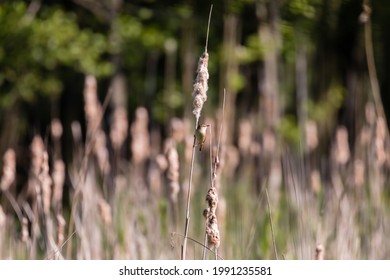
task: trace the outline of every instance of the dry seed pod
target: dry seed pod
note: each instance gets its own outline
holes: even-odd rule
[[[53,193],[52,200],[53,206],[56,210],[57,209],[61,208],[63,193],[63,188],[65,180],[65,165],[63,161],[61,160],[56,160],[54,163],[52,175],[53,185]]]
[[[27,218],[25,217],[23,217],[22,222],[22,242],[26,243],[29,239],[28,222]]]
[[[192,96],[194,97],[193,106],[193,113],[198,121],[204,103],[207,99],[208,81],[209,77],[208,68],[208,64],[209,56],[207,52],[204,52],[200,58],[198,63],[197,74],[193,88]]]
[[[91,137],[91,133],[95,131],[99,126],[101,117],[103,113],[101,105],[97,95],[97,79],[93,76],[87,76],[85,81],[84,94],[84,103],[85,101],[84,110],[86,115],[86,119],[88,126],[88,133]]]
[[[56,118],[51,121],[51,127],[50,125],[51,130],[51,134],[54,139],[59,140],[61,137],[63,133],[63,128],[61,123],[59,119]]]
[[[31,149],[32,158],[31,163],[31,167],[33,174],[37,177],[38,177],[42,166],[44,150],[45,150],[44,144],[42,138],[39,136],[35,136],[32,141],[30,149]]]
[[[306,143],[306,147],[309,152],[313,151],[318,145],[318,132],[316,123],[314,121],[308,120],[305,125],[305,133]]]
[[[348,140],[348,132],[346,128],[344,127],[338,127],[337,131],[336,132],[336,138],[335,145],[333,151],[333,155],[337,164],[343,165],[347,163],[350,157],[350,150]]]
[[[210,209],[209,208],[205,208],[203,211],[203,216],[206,220],[208,217],[208,213],[209,215]]]
[[[46,214],[50,212],[49,211],[51,203],[51,189],[52,181],[50,176],[49,175],[49,171],[48,154],[45,150],[43,154],[43,159],[40,176],[39,177],[41,187],[44,211]]]
[[[210,187],[207,193],[206,198],[208,205],[207,211],[203,210],[203,215],[207,215],[206,230],[207,238],[208,242],[208,246],[212,248],[218,248],[220,245],[220,238],[217,219],[216,214],[216,210],[218,203],[218,195],[216,190],[215,187]]]
[[[318,244],[320,245],[317,245],[315,252],[315,259],[318,260],[323,260],[324,258],[324,248],[322,244]]]
[[[354,185],[358,187],[362,187],[364,185],[365,179],[365,166],[363,161],[359,159],[356,159],[354,162],[353,170],[354,176]]]
[[[99,198],[98,207],[99,213],[105,225],[111,225],[112,223],[112,213],[110,205],[102,198],[100,200]]]
[[[186,135],[186,132],[185,125],[184,121],[178,118],[172,118],[169,124],[169,128],[171,137],[173,138],[176,143],[179,143],[183,141]]]
[[[249,153],[252,141],[252,126],[249,120],[241,120],[239,123],[238,142],[238,146],[241,153],[242,154],[246,155]]]
[[[148,125],[149,119],[147,110],[143,107],[136,108],[135,116],[135,120],[132,124],[130,129],[131,137],[131,149],[133,160],[137,165],[145,161],[149,157],[150,153],[150,138],[148,129]]]
[[[164,155],[160,154],[156,156],[155,160],[158,167],[160,171],[160,172],[164,172],[166,171],[168,167],[168,163],[167,159]]]
[[[59,214],[56,218],[57,220],[57,245],[60,246],[64,243],[65,238],[65,230],[66,222],[63,216]]]
[[[1,185],[1,190],[4,191],[8,190],[15,180],[16,168],[16,157],[15,153],[13,149],[8,149],[5,153],[3,157],[3,167],[1,180],[0,187]]]
[[[127,136],[128,128],[127,113],[125,109],[121,107],[117,107],[114,112],[112,118],[110,134],[110,139],[115,150],[119,150],[123,144]]]
[[[214,223],[208,223],[206,228],[206,232],[208,240],[208,246],[211,248],[219,248],[220,244],[220,238],[218,226],[216,222]]]
[[[180,171],[179,156],[176,148],[174,145],[174,141],[170,139],[168,139],[165,145],[165,154],[167,161],[168,165],[167,170],[167,178],[169,182],[169,189],[170,197],[173,202],[177,202],[177,197],[180,190],[180,186],[179,181]]]
[[[104,174],[110,173],[111,167],[109,159],[109,153],[106,144],[106,135],[103,130],[99,129],[98,128],[95,135],[94,150],[98,163],[100,171]]]

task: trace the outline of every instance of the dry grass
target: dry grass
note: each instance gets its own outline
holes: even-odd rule
[[[330,150],[326,155],[314,144],[307,151],[312,161],[309,169],[303,169],[303,159],[299,153],[283,150],[281,163],[270,164],[269,176],[262,178],[266,185],[259,190],[253,186],[259,175],[256,162],[264,157],[274,144],[265,131],[262,142],[251,132],[253,124],[250,120],[241,121],[244,140],[239,141],[239,147],[221,145],[220,149],[225,151],[219,161],[219,167],[212,172],[215,186],[211,185],[207,175],[210,171],[207,153],[215,151],[211,144],[195,157],[193,180],[197,182],[192,194],[191,212],[195,213],[189,228],[187,258],[202,258],[204,230],[204,221],[201,214],[204,207],[204,185],[209,185],[207,220],[209,245],[219,246],[218,255],[225,259],[272,258],[277,254],[287,259],[389,259],[390,244],[386,238],[389,231],[389,218],[387,214],[389,205],[388,182],[390,160],[387,156],[389,145],[381,118],[372,113],[368,103],[366,121],[354,146],[349,146],[349,134],[342,128],[336,129]],[[55,127],[59,130],[58,120],[53,120],[53,136],[56,140],[46,144],[38,134],[32,139],[29,180],[24,184],[16,178],[18,156],[9,149],[3,157],[1,184],[2,188],[0,215],[0,254],[3,259],[176,259],[180,258],[186,205],[188,160],[186,135],[185,120],[174,119],[164,146],[151,148],[153,134],[148,130],[147,110],[140,108],[130,130],[134,134],[124,144],[135,150],[131,158],[117,150],[117,158],[106,156],[106,163],[96,154],[98,148],[105,150],[109,156],[114,149],[109,136],[94,148],[88,159],[84,173],[80,177],[80,159],[87,158],[88,148],[75,147],[73,160],[65,163],[61,158],[61,152],[56,141],[61,141],[61,133],[54,133]],[[221,239],[209,229],[215,230],[216,214]],[[144,146],[136,152],[134,146],[137,142]],[[117,160],[115,171],[104,166],[113,166]],[[75,134],[75,146],[80,145]],[[269,203],[266,194],[266,189],[269,193]],[[106,135],[110,132],[100,131]]]
[[[98,99],[96,77],[87,76],[84,89],[85,133],[76,119],[69,128],[63,127],[59,119],[53,119],[50,126],[50,136],[34,135],[28,147],[9,148],[3,155],[0,183],[0,259],[194,259],[207,258],[205,253],[212,248],[220,258],[233,259],[390,259],[390,218],[389,214],[390,140],[380,101],[376,96],[373,104],[368,102],[364,108],[365,120],[352,138],[345,126],[335,127],[325,134],[319,123],[309,119],[303,124],[304,138],[297,149],[277,137],[279,132],[259,125],[259,114],[246,115],[225,125],[236,132],[233,143],[225,143],[222,128],[224,119],[220,112],[208,117],[205,123],[212,124],[202,153],[195,153],[195,142],[189,119],[171,118],[163,134],[150,124],[150,113],[147,108],[141,107],[129,113],[123,103],[112,100],[119,87],[110,88],[103,103]],[[193,94],[193,110],[196,128],[207,96],[208,80],[208,56],[206,43],[205,53],[200,57]],[[72,156],[64,160],[62,147],[69,144],[64,141],[63,130],[72,130]],[[372,46],[367,44],[373,92],[378,95],[372,55]],[[370,40],[370,26],[366,25],[366,45]],[[217,148],[213,142],[213,135],[218,135]],[[110,103],[112,115],[106,111]]]

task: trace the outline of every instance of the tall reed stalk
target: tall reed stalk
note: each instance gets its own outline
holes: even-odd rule
[[[213,151],[212,146],[212,129],[210,129],[210,176],[210,186],[207,192],[206,199],[208,206],[203,212],[203,214],[206,220],[205,241],[204,242],[203,259],[206,259],[206,246],[214,249],[216,260],[218,257],[218,249],[220,245],[220,233],[219,231],[216,213],[217,208],[219,199],[218,196],[218,190],[216,182],[217,178],[217,172],[220,171],[220,161],[219,156],[221,139],[223,128],[225,110],[226,90],[224,90],[223,100],[222,117],[218,140],[217,147],[215,152],[214,161],[212,155]]]
[[[193,98],[193,113],[195,116],[195,130],[199,124],[199,120],[204,103],[207,99],[208,82],[209,76],[208,69],[208,65],[209,55],[207,51],[210,22],[212,10],[212,6],[211,6],[209,15],[205,48],[204,52],[200,58],[198,63],[197,74],[192,94]],[[182,246],[181,259],[184,260],[186,259],[187,244],[189,225],[190,219],[190,206],[193,172],[195,155],[196,139],[194,132],[194,137],[191,160],[189,180],[189,184],[187,196],[186,211],[186,219],[185,224],[183,245]]]

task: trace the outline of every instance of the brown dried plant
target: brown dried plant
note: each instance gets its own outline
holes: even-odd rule
[[[33,139],[30,147],[31,153],[31,173],[29,179],[29,186],[32,186],[33,190],[33,197],[36,204],[37,208],[33,205],[34,210],[39,212],[46,212],[48,205],[50,206],[50,202],[47,201],[47,199],[50,195],[51,180],[49,174],[48,160],[48,156],[42,139],[39,135],[35,135]]]
[[[101,126],[104,111],[105,111],[113,94],[113,90],[109,90],[102,105],[100,103],[97,96],[97,82],[95,76],[87,76],[85,81],[84,94],[84,109],[86,117],[87,129],[87,135],[84,149],[78,149],[79,152],[83,152],[81,156],[75,156],[79,158],[79,162],[73,183],[75,192],[72,198],[71,214],[68,224],[68,236],[70,237],[77,233],[82,237],[82,228],[77,228],[74,232],[74,228],[76,221],[80,222],[79,209],[82,205],[83,199],[83,194],[87,189],[81,187],[86,185],[86,183],[90,157],[95,154],[98,159],[100,170],[105,175],[111,168],[108,158],[108,153],[106,145],[105,147],[106,138]],[[81,144],[81,132],[80,125],[76,122],[72,122],[72,130],[74,138],[77,144]],[[67,257],[70,258],[72,253],[72,242],[67,242]],[[99,134],[100,139],[95,140]],[[100,142],[96,145],[94,142]],[[77,223],[80,225],[83,223]]]
[[[175,142],[171,139],[167,139],[165,143],[164,153],[167,161],[167,167],[166,174],[169,184],[169,196],[170,200],[174,203],[176,203],[178,198],[178,194],[180,190],[179,178],[180,172],[179,155],[175,146]]]
[[[347,129],[343,126],[337,128],[335,142],[333,150],[333,157],[335,161],[338,165],[342,166],[346,164],[350,158],[350,150],[348,140],[348,133]]]
[[[21,224],[22,222],[22,213],[20,208],[12,193],[11,187],[14,186],[16,178],[16,155],[13,149],[8,149],[5,153],[3,157],[3,166],[1,179],[0,184],[0,190],[5,196],[11,205],[13,209],[17,215]]]
[[[220,187],[220,182],[217,178],[221,177],[217,175],[221,172],[220,159],[219,155],[221,144],[221,139],[223,131],[223,127],[225,108],[225,103],[226,91],[224,91],[224,94],[222,110],[222,117],[217,146],[215,149],[210,148],[210,186],[207,192],[206,196],[206,200],[208,207],[203,211],[203,215],[206,219],[205,242],[205,247],[207,243],[207,247],[214,249],[216,260],[218,256],[217,251],[220,245],[220,232],[218,226],[218,222],[216,212],[219,203],[218,190]],[[212,131],[210,128],[209,133],[210,147],[212,147]],[[205,259],[206,249],[203,252],[203,259]]]
[[[213,6],[211,5],[208,24],[207,28],[207,32],[205,48],[204,52],[200,58],[198,63],[197,74],[194,85],[192,95],[194,97],[193,104],[193,113],[195,116],[195,130],[199,124],[199,120],[204,103],[207,99],[207,95],[209,74],[207,69],[208,65],[209,55],[207,51],[208,41],[208,36],[210,24],[211,15]],[[190,206],[192,183],[193,172],[195,153],[196,139],[194,131],[194,136],[190,169],[189,182],[187,194],[186,212],[186,216],[184,233],[184,237],[181,254],[181,259],[184,260],[186,259],[187,244],[189,225],[190,217]]]
[[[49,174],[49,157],[47,151],[44,151],[43,156],[43,160],[40,175],[39,173],[39,177],[42,193],[42,198],[43,208],[45,215],[48,215],[49,213],[50,208],[51,204],[51,196],[52,192],[51,188],[52,184],[52,180]]]
[[[49,160],[49,156],[42,139],[39,135],[35,135],[30,148],[31,150],[32,159],[31,170],[28,185],[33,191],[32,213],[26,216],[31,223],[32,230],[31,235],[32,248],[38,242],[40,238],[43,238],[46,253],[48,253],[55,248],[55,242],[52,235],[53,232],[50,211],[52,195],[52,178],[50,177]],[[25,230],[26,222],[24,219],[22,229]],[[25,232],[23,232],[23,238],[27,238]],[[32,250],[31,254],[36,254],[36,252]]]
[[[112,223],[112,213],[111,206],[102,198],[100,198],[98,202],[98,208],[99,214],[103,222],[107,227],[111,225]]]
[[[64,218],[61,214],[58,214],[56,218],[57,226],[57,246],[63,246],[63,245],[65,238],[65,230],[66,222]]]
[[[60,159],[58,159],[54,161],[52,175],[53,185],[52,206],[54,210],[58,213],[62,210],[63,187],[64,186],[65,178],[65,166],[64,162]]]
[[[325,256],[324,247],[322,244],[320,244],[316,246],[315,253],[315,260],[324,260],[324,254]]]
[[[208,79],[209,79],[208,66],[209,55],[206,49],[200,58],[198,63],[197,74],[193,88],[192,97],[193,95],[193,113],[196,119],[196,123],[198,123],[204,103],[207,101]]]
[[[103,117],[103,107],[100,102],[98,98],[97,91],[97,79],[93,76],[87,76],[85,81],[84,96],[84,101],[85,103],[84,108],[87,124],[87,145],[91,146],[92,151],[96,157],[98,164],[100,170],[102,174],[107,175],[110,170],[109,153],[108,154],[106,135],[101,126],[101,120]]]
[[[3,167],[0,185],[1,189],[1,191],[8,191],[13,183],[14,183],[16,174],[16,157],[15,153],[13,149],[8,149],[5,153],[3,157]]]
[[[3,248],[5,243],[6,231],[6,224],[7,220],[6,219],[6,215],[3,210],[2,206],[0,204],[0,258],[3,259],[4,259],[5,256],[3,256]]]
[[[113,146],[114,150],[118,152],[124,143],[126,139],[128,131],[128,126],[127,113],[124,107],[116,107],[112,116],[110,135],[110,139]]]
[[[247,156],[249,153],[251,148],[252,142],[252,135],[253,131],[251,122],[247,119],[243,119],[239,121],[238,130],[238,147],[242,155]]]
[[[131,137],[131,150],[133,163],[137,165],[142,165],[149,156],[150,150],[150,138],[148,128],[149,119],[147,110],[143,107],[138,107],[135,112],[135,121],[131,125],[130,131]]]

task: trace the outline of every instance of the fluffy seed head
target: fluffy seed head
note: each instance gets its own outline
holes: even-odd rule
[[[3,157],[3,168],[0,186],[2,191],[8,190],[15,180],[16,168],[16,157],[15,153],[13,149],[8,149],[5,153]]]
[[[200,58],[198,63],[197,74],[193,88],[192,96],[194,97],[193,106],[193,114],[195,115],[196,119],[199,119],[204,102],[207,100],[208,81],[209,77],[208,68],[208,62],[209,56],[207,52],[204,52]]]

